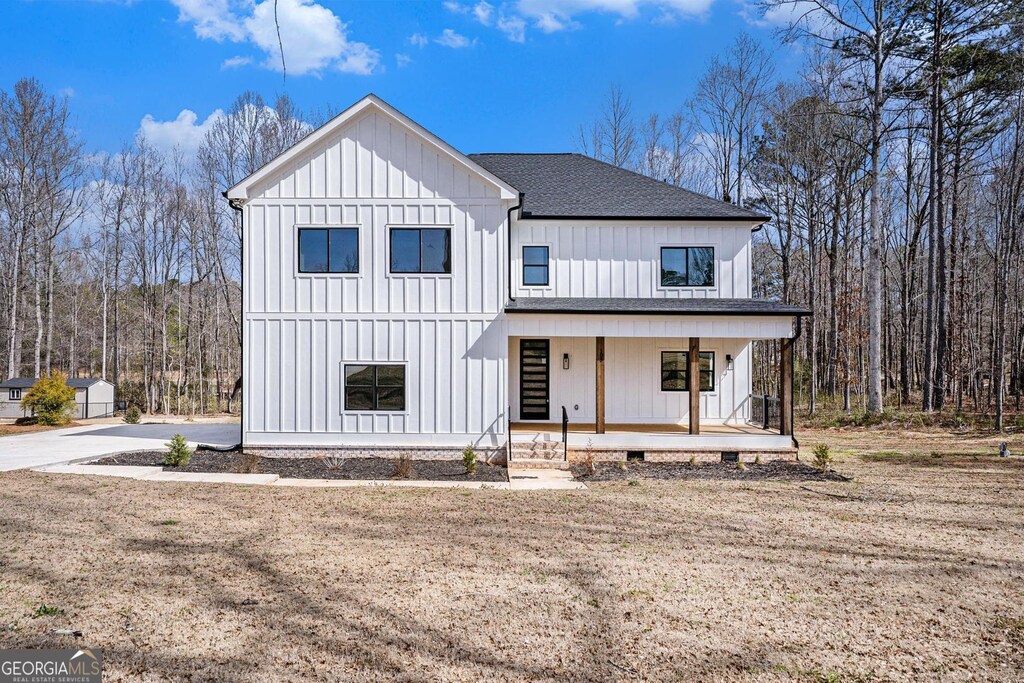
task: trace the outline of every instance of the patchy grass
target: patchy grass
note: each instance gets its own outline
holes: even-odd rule
[[[110,680],[537,681],[940,681],[1024,679],[1024,480],[1018,461],[969,454],[988,451],[988,445],[883,437],[827,431],[799,434],[807,457],[815,442],[829,442],[847,483],[697,480],[594,483],[588,491],[512,491],[429,489],[310,489],[187,484],[17,472],[4,475],[0,506],[0,648],[101,646]],[[58,625],[84,632],[78,641],[52,633],[55,619],[32,619],[32,610],[44,602],[66,610]]]

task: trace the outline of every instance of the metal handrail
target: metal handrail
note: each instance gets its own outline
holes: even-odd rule
[[[569,420],[567,411],[564,405],[561,407],[562,412],[562,433],[563,451],[563,455],[567,461],[567,439]]]
[[[752,424],[767,430],[779,422],[780,401],[777,397],[773,397],[766,394],[752,394],[749,396],[750,404],[750,417],[748,421]]]

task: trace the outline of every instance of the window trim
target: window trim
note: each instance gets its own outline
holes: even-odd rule
[[[672,395],[685,394],[689,394],[689,366],[687,362],[687,368],[686,389],[675,390],[671,389],[665,389],[662,378],[663,366],[663,355],[666,353],[682,353],[688,356],[689,349],[684,349],[664,347],[658,349],[657,364],[657,379],[660,393]],[[712,349],[701,349],[700,354],[711,354],[711,367],[710,371],[711,389],[702,389],[698,392],[702,395],[716,395],[718,390],[717,373],[717,351]]]
[[[20,388],[9,388],[9,401],[21,401],[23,394],[23,390]]]
[[[386,232],[385,241],[385,272],[387,277],[398,277],[449,278],[453,277],[455,270],[455,246],[454,239],[456,227],[452,224],[430,224],[417,223],[413,224],[387,224],[385,228]],[[396,272],[391,269],[392,263],[391,257],[392,251],[392,231],[397,230],[430,230],[437,229],[447,230],[449,234],[450,262],[450,272],[441,271],[435,272]],[[422,247],[420,261],[422,265]]]
[[[552,286],[551,269],[551,259],[552,245],[549,243],[541,243],[533,242],[521,244],[519,254],[519,277],[521,289],[550,289]],[[527,284],[525,281],[525,269],[527,266],[525,259],[525,248],[543,248],[547,250],[546,281],[544,284]]]
[[[298,278],[314,278],[318,277],[341,278],[349,278],[358,277],[362,274],[363,264],[363,230],[361,225],[342,223],[338,224],[324,223],[298,224],[294,225],[294,275]],[[357,269],[353,272],[308,272],[300,270],[300,248],[299,235],[301,230],[328,230],[332,229],[351,229],[356,230],[357,261]],[[328,254],[330,246],[328,232]]]
[[[663,291],[678,291],[682,290],[695,291],[712,291],[718,289],[719,277],[719,263],[717,257],[718,245],[705,243],[659,243],[657,265],[653,270],[656,282],[656,289]],[[710,248],[712,252],[713,270],[713,280],[711,285],[666,285],[662,283],[663,250],[667,248],[671,249]]]
[[[408,361],[354,360],[341,360],[340,365],[340,375],[341,391],[340,399],[341,407],[340,414],[345,415],[373,415],[377,416],[406,415],[410,413],[409,401],[410,397],[409,386],[410,378]],[[348,366],[362,366],[387,366],[402,367],[404,371],[403,398],[403,409],[347,409],[347,395],[346,370]],[[377,388],[375,371],[373,389]]]

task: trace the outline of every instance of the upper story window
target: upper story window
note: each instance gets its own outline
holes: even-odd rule
[[[298,233],[299,257],[298,269],[300,273],[357,273],[359,269],[358,228],[299,228]]]
[[[661,287],[714,287],[714,247],[661,247]]]
[[[663,351],[661,355],[661,390],[667,392],[682,392],[689,390],[688,351]],[[705,392],[711,392],[715,390],[714,383],[714,371],[715,361],[714,352],[708,351],[701,351],[699,355],[700,391]]]
[[[22,389],[13,389],[13,388],[9,390],[9,401],[20,401],[22,397]]]
[[[523,246],[523,271],[522,280],[524,286],[549,286],[549,246]]]
[[[390,272],[398,273],[451,274],[451,230],[447,228],[392,228],[390,232]]]
[[[378,365],[346,364],[344,368],[345,380],[345,411],[405,411],[405,365]]]

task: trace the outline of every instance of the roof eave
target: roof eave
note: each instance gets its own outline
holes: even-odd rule
[[[570,214],[535,214],[524,210],[521,217],[524,220],[621,220],[644,221],[704,221],[753,223],[759,226],[771,220],[764,216],[718,216],[696,215],[596,215]]]

